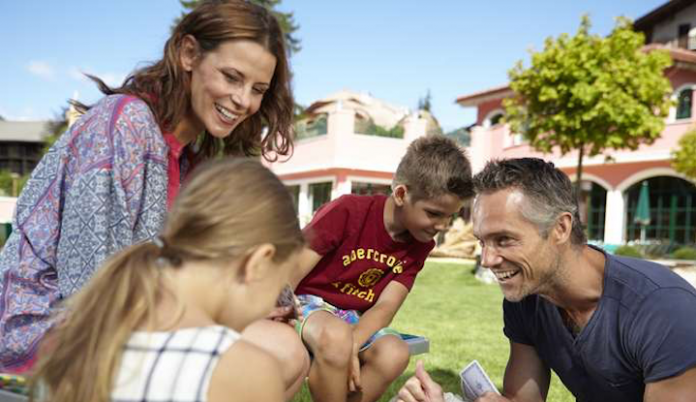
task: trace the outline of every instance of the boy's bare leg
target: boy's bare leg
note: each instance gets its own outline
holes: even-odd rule
[[[303,330],[303,339],[313,353],[313,360],[309,374],[309,388],[314,402],[335,402],[346,401],[348,390],[348,377],[349,365],[352,354],[352,328],[342,320],[325,311],[316,311],[307,318]]]
[[[353,402],[374,402],[380,398],[392,382],[402,374],[408,365],[409,359],[409,355],[408,344],[396,336],[388,335],[376,340],[374,344],[360,354],[362,364],[361,369],[361,376],[362,392],[358,393],[353,393],[349,395],[348,401]]]
[[[286,323],[278,322],[266,319],[262,319],[251,324],[242,333],[243,339],[262,348],[273,355],[279,360],[285,388],[285,400],[289,402],[301,387],[309,371],[310,362],[308,353],[299,336],[293,327]]]

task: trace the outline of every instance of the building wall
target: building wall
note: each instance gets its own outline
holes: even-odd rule
[[[547,154],[539,152],[527,144],[514,145],[508,125],[498,125],[491,128],[476,127],[472,128],[472,144],[469,151],[473,158],[472,163],[475,172],[482,169],[486,161],[493,158],[503,158],[536,157],[554,160],[559,167],[572,168],[577,165],[578,152],[574,151],[562,156],[558,150]],[[677,147],[678,141],[684,133],[693,128],[694,117],[690,119],[667,123],[660,137],[652,145],[642,144],[635,150],[609,150],[605,153],[610,159],[603,155],[591,157],[584,157],[583,166],[601,165],[603,166],[614,163],[626,163],[656,160],[669,160],[671,151]]]
[[[476,123],[478,125],[484,125],[484,121],[486,117],[492,112],[498,109],[502,109],[502,99],[490,100],[492,101],[485,102],[478,106],[477,120]]]
[[[689,84],[696,85],[696,72],[691,70],[677,69],[672,68],[667,71],[666,75],[668,76],[673,88],[675,91],[685,85]]]
[[[696,28],[696,4],[693,4],[680,11],[679,13],[666,20],[655,25],[652,32],[652,43],[663,43],[668,45],[671,47],[677,47],[677,38],[679,25],[684,24],[691,24],[691,29]]]

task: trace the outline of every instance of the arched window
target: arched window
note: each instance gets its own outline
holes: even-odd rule
[[[483,127],[488,128],[496,125],[501,123],[504,116],[504,113],[503,109],[495,109],[486,115],[483,121]]]
[[[692,183],[680,178],[669,176],[656,176],[644,180],[633,185],[626,190],[627,196],[627,240],[639,240],[641,236],[641,227],[636,222],[637,207],[643,181],[647,181],[649,190],[649,207],[650,223],[645,227],[646,237],[649,241],[661,242],[665,244],[679,244],[683,245],[693,244],[696,240],[696,192],[696,186]]]
[[[490,120],[492,126],[497,124],[501,123],[501,121],[504,116],[505,115],[502,113],[497,114],[493,115]]]
[[[692,107],[693,91],[691,87],[688,87],[681,90],[677,95],[677,106],[676,119],[687,119],[691,118],[692,112]]]

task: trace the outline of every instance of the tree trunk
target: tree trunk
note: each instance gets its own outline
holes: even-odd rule
[[[581,184],[582,170],[584,154],[584,144],[581,144],[579,148],[578,162],[576,171],[575,192],[576,197],[579,199],[581,195]]]
[[[581,184],[583,162],[584,152],[584,144],[581,144],[579,151],[578,159],[578,163],[576,171],[576,179],[574,189],[577,202],[579,210],[578,212],[583,228],[586,228],[587,220],[586,212],[587,210],[586,200],[582,192],[582,188]]]

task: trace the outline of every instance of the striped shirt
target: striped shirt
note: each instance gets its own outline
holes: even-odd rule
[[[221,355],[240,338],[240,334],[222,325],[182,329],[171,332],[135,332],[125,346],[120,367],[111,396],[113,402],[206,402],[212,374]]]

